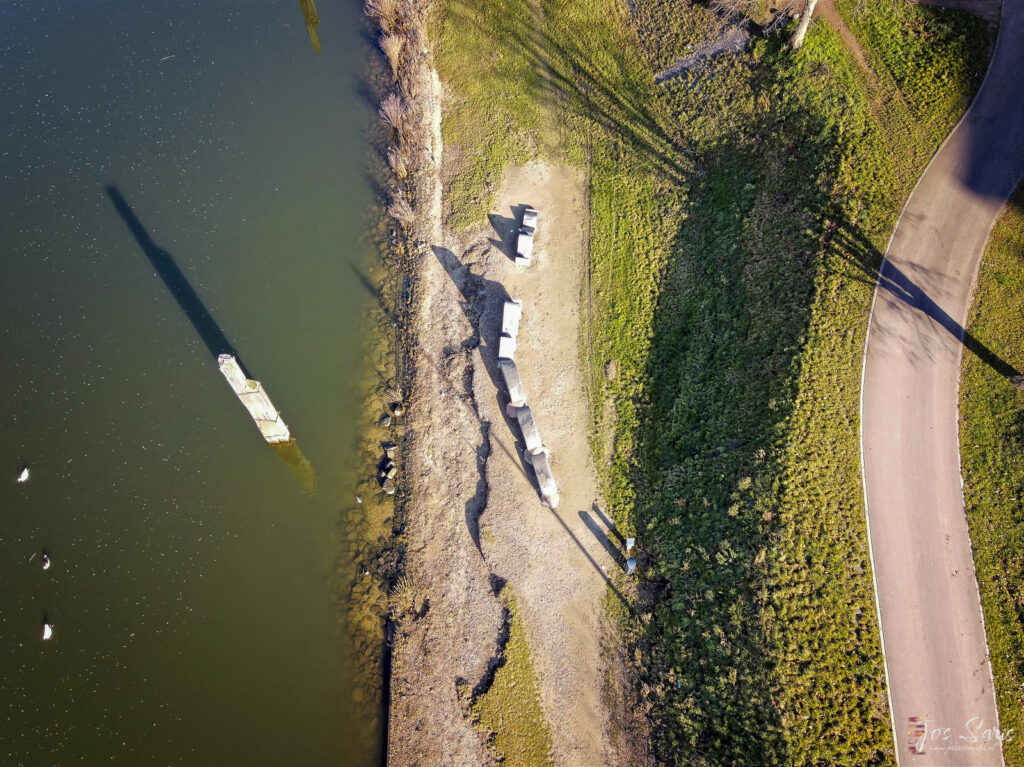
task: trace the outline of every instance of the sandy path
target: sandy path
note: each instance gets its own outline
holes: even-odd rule
[[[435,71],[424,73],[432,92],[423,96],[422,124],[415,135],[423,142],[422,155],[431,159],[422,172],[428,227],[415,233],[412,245],[421,262],[414,288],[416,337],[414,388],[409,399],[405,463],[408,487],[405,564],[407,581],[417,596],[418,617],[399,615],[392,660],[387,763],[392,767],[492,765],[492,758],[480,733],[466,717],[456,684],[461,679],[474,683],[485,675],[502,624],[501,607],[490,590],[489,571],[465,529],[464,507],[474,504],[478,493],[477,454],[481,444],[480,424],[465,380],[472,375],[472,358],[462,350],[476,332],[459,307],[461,296],[428,244],[441,240],[441,86]]]
[[[590,767],[615,763],[607,742],[607,713],[602,705],[601,614],[607,574],[613,567],[607,528],[598,511],[597,481],[587,440],[589,430],[588,407],[580,354],[580,302],[585,274],[585,177],[581,171],[563,166],[532,165],[510,169],[492,221],[496,232],[484,249],[479,241],[471,245],[487,295],[481,322],[480,362],[489,375],[477,375],[474,386],[482,417],[490,422],[491,455],[486,466],[488,502],[479,524],[482,550],[492,571],[510,584],[520,604],[538,675],[545,714],[552,731],[557,766]],[[507,400],[496,369],[496,348],[505,293],[524,302],[516,361],[559,485],[561,504],[554,512],[540,501],[530,469],[524,467],[518,430],[503,414]],[[517,268],[508,256],[514,249],[514,227],[524,203],[540,211],[535,256],[529,269]]]
[[[431,319],[421,336],[417,376],[413,492],[410,512],[408,566],[421,588],[430,594],[431,608],[425,617],[406,625],[397,655],[402,662],[395,676],[400,694],[393,703],[391,765],[485,765],[481,735],[461,716],[455,682],[479,683],[496,646],[502,601],[494,592],[505,582],[517,601],[531,646],[545,715],[552,732],[555,760],[558,767],[591,767],[618,763],[608,742],[608,715],[602,703],[602,603],[608,571],[614,567],[605,520],[597,510],[596,479],[587,444],[588,408],[579,353],[580,322],[579,303],[585,271],[585,178],[579,170],[535,165],[510,170],[491,231],[433,246],[423,270],[423,317]],[[562,501],[557,513],[541,503],[530,468],[523,461],[518,426],[505,415],[506,396],[497,367],[496,349],[503,303],[509,296],[524,300],[517,362],[558,482]],[[533,265],[525,271],[515,267],[509,257],[512,233],[523,202],[542,212]]]
[[[518,603],[533,653],[545,714],[552,733],[558,767],[592,767],[619,763],[608,742],[608,716],[602,702],[601,628],[606,571],[614,566],[603,517],[596,509],[596,480],[587,444],[588,412],[579,353],[579,301],[585,269],[585,178],[579,170],[538,166],[510,170],[494,224],[503,237],[514,229],[512,206],[528,203],[542,211],[534,265],[519,271],[501,249],[509,247],[491,230],[459,241],[440,231],[440,189],[437,174],[441,153],[437,101],[424,114],[425,150],[434,161],[434,193],[427,201],[433,226],[417,235],[420,265],[415,286],[416,372],[407,415],[406,573],[426,610],[400,617],[393,656],[388,757],[390,767],[485,767],[494,761],[482,734],[466,716],[458,685],[476,686],[484,677],[497,649],[503,604],[495,586],[507,581]],[[495,355],[502,303],[509,294],[525,301],[517,360],[560,487],[562,502],[557,515],[541,503],[531,474],[521,459],[518,428],[506,417]]]

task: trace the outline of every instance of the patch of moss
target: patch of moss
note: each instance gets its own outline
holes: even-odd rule
[[[514,600],[509,599],[507,605],[509,612],[509,634],[502,660],[495,671],[490,685],[470,706],[470,712],[480,727],[490,734],[490,742],[505,767],[553,767],[552,740],[541,706],[538,688],[525,631],[517,614]]]

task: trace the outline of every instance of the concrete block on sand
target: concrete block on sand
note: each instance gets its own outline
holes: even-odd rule
[[[512,360],[514,357],[516,346],[516,339],[502,334],[499,338],[498,351],[498,359]]]
[[[540,434],[531,410],[529,406],[519,408],[516,412],[516,417],[523,435],[526,451],[528,453],[534,453],[543,449],[543,445]]]
[[[513,299],[504,303],[503,310],[501,333],[510,337],[516,340],[522,313],[522,301]]]
[[[502,374],[511,405],[518,407],[526,405],[526,396],[524,387],[518,370],[514,361],[509,359],[499,359],[499,368]]]
[[[538,220],[538,213],[535,209],[528,207],[524,211],[522,225],[519,230],[519,235],[517,241],[515,264],[522,266],[530,266],[533,249],[535,232]]]
[[[551,470],[549,458],[547,451],[543,451],[534,455],[529,455],[528,459],[534,469],[541,495],[545,502],[553,509],[558,506],[559,500],[557,485]]]

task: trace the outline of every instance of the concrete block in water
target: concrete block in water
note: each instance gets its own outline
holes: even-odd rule
[[[498,358],[500,359],[513,360],[516,348],[516,339],[502,334],[499,338],[498,349]]]
[[[504,303],[503,309],[501,333],[510,337],[516,340],[522,313],[522,301],[513,299]]]
[[[553,509],[558,506],[559,500],[557,485],[552,472],[548,455],[546,451],[527,457],[534,469],[541,495],[545,502]]]
[[[523,435],[526,452],[532,454],[536,453],[543,450],[543,445],[540,434],[531,410],[529,406],[517,408],[516,417]]]
[[[511,405],[516,407],[520,407],[526,404],[526,396],[524,387],[516,365],[514,361],[509,359],[499,359],[499,368],[502,374]]]
[[[243,405],[249,412],[268,443],[280,443],[289,441],[291,437],[289,429],[259,382],[247,378],[233,355],[221,354],[218,358],[218,367]]]

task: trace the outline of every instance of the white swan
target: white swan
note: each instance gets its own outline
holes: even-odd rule
[[[51,565],[51,561],[47,554],[44,553],[42,556],[42,570],[48,570]]]
[[[17,478],[17,482],[22,483],[26,482],[29,478],[29,470],[27,466],[25,466]]]
[[[53,629],[51,625],[47,623],[44,623],[42,637],[43,640],[49,640],[53,635]]]

